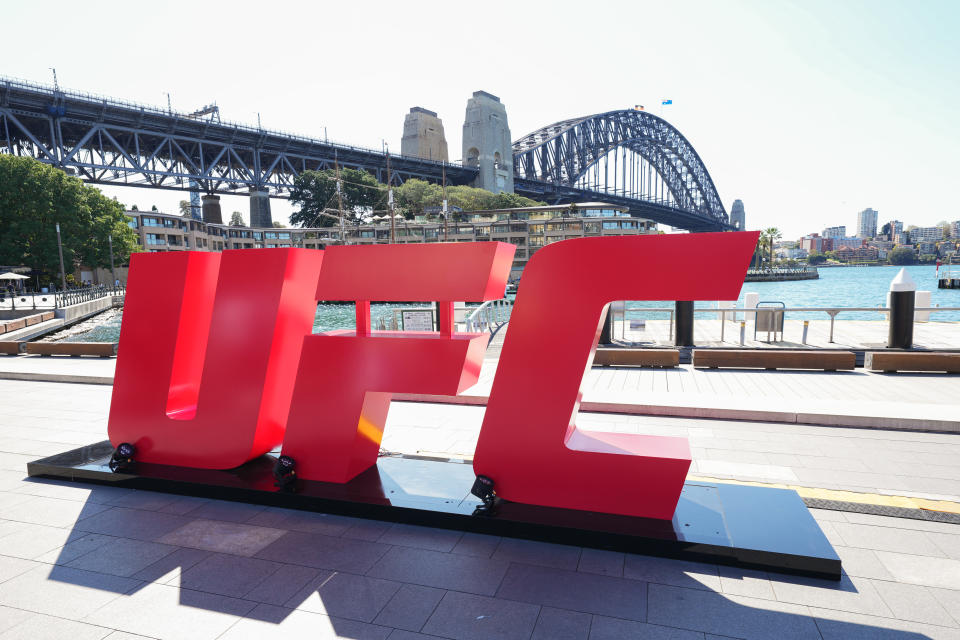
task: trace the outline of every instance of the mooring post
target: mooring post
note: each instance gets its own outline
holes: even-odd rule
[[[889,301],[889,323],[888,348],[908,349],[912,348],[916,285],[903,267],[890,284]]]
[[[694,346],[694,301],[676,301],[675,304],[676,311],[675,316],[675,346],[682,346],[687,347]]]

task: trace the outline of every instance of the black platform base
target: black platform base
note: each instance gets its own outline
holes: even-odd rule
[[[468,492],[475,479],[472,466],[461,462],[401,456],[382,456],[377,465],[344,485],[299,480],[293,490],[277,489],[272,472],[276,457],[269,454],[233,470],[219,471],[139,463],[122,472],[112,473],[107,465],[113,449],[106,441],[28,463],[28,475],[269,505],[605,549],[709,562],[840,580],[842,562],[795,491],[720,483],[686,483],[672,522],[499,501],[492,515],[473,514],[481,502]]]

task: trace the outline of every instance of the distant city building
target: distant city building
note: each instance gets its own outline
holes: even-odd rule
[[[924,241],[931,242],[936,242],[941,240],[943,235],[942,227],[936,226],[934,227],[919,227],[909,231],[911,240],[914,242],[920,242]]]
[[[776,250],[776,255],[782,259],[805,259],[808,255],[807,250],[797,246],[789,246],[787,247],[782,247]]]
[[[890,222],[891,228],[891,232],[892,236],[898,235],[903,232],[904,227],[902,221],[897,220],[893,220]]]
[[[442,121],[435,112],[419,107],[413,107],[405,117],[401,145],[401,155],[446,162],[449,160],[447,144]]]
[[[864,238],[871,238],[877,235],[877,226],[878,212],[870,207],[858,213],[857,225],[858,231],[857,236]]]
[[[858,248],[866,244],[866,239],[859,237],[836,237],[832,238],[831,237],[833,248],[832,250],[836,250],[841,247]]]
[[[823,230],[822,235],[825,238],[846,238],[846,226],[836,226],[834,227],[829,227]]]
[[[951,237],[955,239],[960,238],[960,220],[954,221],[951,225]]]
[[[729,217],[730,224],[738,230],[745,230],[745,212],[742,200],[736,199],[732,205]]]
[[[922,255],[927,254],[935,255],[937,252],[936,243],[931,241],[921,241],[917,243],[917,252]]]
[[[879,257],[879,252],[876,247],[866,246],[861,246],[854,248],[844,246],[835,250],[836,258],[842,262],[876,262]]]
[[[818,234],[814,233],[803,237],[800,241],[800,248],[810,253],[823,253],[827,251],[831,251],[833,247],[833,238],[824,238]]]

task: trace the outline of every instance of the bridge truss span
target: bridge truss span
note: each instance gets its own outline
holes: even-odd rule
[[[729,229],[728,216],[706,167],[693,147],[680,132],[666,121],[645,111],[619,110],[554,123],[525,136],[513,144],[515,179],[521,182],[549,183],[559,192],[572,189],[596,193],[602,198],[612,198],[644,202],[658,221],[696,229]]]

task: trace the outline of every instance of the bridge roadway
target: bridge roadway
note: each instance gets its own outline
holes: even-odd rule
[[[450,185],[470,184],[477,176],[477,168],[389,153],[390,172],[387,176],[387,153],[234,123],[205,120],[154,107],[87,94],[62,91],[52,87],[0,78],[0,152],[32,157],[61,168],[90,183],[181,190],[197,189],[207,193],[246,195],[252,190],[268,191],[272,197],[287,197],[296,175],[305,170],[333,169],[335,165],[368,171],[380,181],[398,184],[413,177],[436,183],[445,178]],[[631,215],[694,231],[723,230],[726,223],[696,211],[624,195],[517,177],[515,191],[521,195],[555,204],[589,201],[602,201],[629,207]]]

